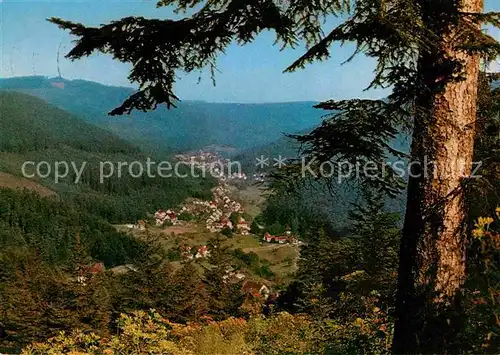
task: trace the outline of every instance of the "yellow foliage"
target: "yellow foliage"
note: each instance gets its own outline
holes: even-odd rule
[[[481,352],[487,349],[486,353],[490,353],[498,342],[498,332],[496,331],[500,325],[500,314],[499,309],[500,292],[498,280],[498,253],[500,250],[500,233],[498,227],[500,227],[500,207],[496,207],[495,213],[497,220],[497,224],[491,225],[495,222],[494,218],[488,217],[482,217],[478,218],[473,231],[473,236],[479,240],[481,246],[480,253],[483,270],[480,271],[485,286],[470,293],[470,302],[469,317],[471,323],[470,328],[475,330],[473,336],[480,335],[481,348]]]
[[[494,222],[494,219],[490,217],[479,217],[478,221],[478,225],[481,227],[486,227],[490,225],[490,224]]]
[[[491,224],[495,221],[492,217],[479,217],[475,224],[475,227],[472,232],[473,237],[479,239],[486,237],[491,237],[495,235],[489,231],[489,228]],[[495,211],[498,219],[499,218],[500,220],[500,207],[497,207]]]
[[[45,354],[59,354],[64,353],[77,355],[84,354],[160,354],[181,355],[204,354],[249,354],[263,353],[270,354],[295,353],[313,353],[319,351],[316,326],[312,323],[310,319],[304,316],[281,313],[268,318],[261,316],[254,317],[247,320],[239,318],[230,318],[226,320],[207,324],[190,324],[186,325],[171,323],[153,310],[149,312],[138,311],[130,315],[121,315],[119,322],[120,333],[108,339],[101,338],[93,333],[86,333],[76,330],[70,334],[62,333],[44,343],[35,343],[23,350],[22,354],[26,355]]]

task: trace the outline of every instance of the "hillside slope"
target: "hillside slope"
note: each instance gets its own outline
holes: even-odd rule
[[[0,189],[2,188],[18,190],[22,190],[26,189],[38,193],[41,197],[55,196],[56,194],[55,192],[44,186],[31,180],[10,174],[2,172],[0,172]]]
[[[80,119],[38,98],[17,92],[5,91],[0,91],[0,151],[17,152],[55,148],[65,145],[72,148],[95,152],[120,153],[137,153],[138,149],[113,134],[95,126],[86,123]]]

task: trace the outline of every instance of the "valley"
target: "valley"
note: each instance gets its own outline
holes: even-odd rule
[[[56,299],[51,309],[55,312],[65,312],[67,304],[84,292],[106,292],[112,305],[122,312],[140,307],[161,309],[180,321],[193,320],[198,308],[214,317],[225,312],[247,312],[246,307],[269,307],[293,279],[298,267],[301,237],[297,226],[266,216],[268,193],[263,189],[261,176],[243,170],[230,172],[232,156],[250,147],[274,139],[278,126],[269,132],[253,131],[241,122],[260,112],[290,112],[307,104],[275,105],[225,105],[201,103],[186,103],[185,110],[207,110],[203,115],[216,115],[204,130],[214,136],[211,126],[220,130],[217,140],[204,140],[196,136],[191,144],[192,128],[176,131],[176,139],[183,142],[174,149],[174,141],[147,131],[124,128],[137,118],[109,120],[101,106],[103,97],[111,97],[121,90],[78,81],[57,85],[51,80],[30,79],[21,78],[12,81],[0,80],[0,268],[0,279],[5,281],[0,290],[0,307],[5,311],[0,323],[0,330],[6,329],[9,341],[0,350],[13,349],[37,337],[38,331],[45,323],[45,317],[37,317],[32,328],[22,320],[48,299]],[[135,176],[129,165],[144,165],[151,160],[178,163],[173,176]],[[182,299],[173,300],[150,294],[163,292],[165,282],[184,289],[196,303],[188,306]],[[26,305],[25,299],[14,296],[20,286],[37,289],[40,304]],[[56,328],[72,321],[64,316],[57,316]],[[230,116],[240,117],[232,123],[221,123]],[[211,293],[199,298],[195,290]],[[100,306],[89,306],[88,311],[97,312]],[[137,120],[137,128],[149,126]],[[276,234],[272,242],[263,236]],[[147,138],[147,142],[135,139],[136,135]],[[172,111],[173,115],[187,115],[180,111]],[[98,96],[90,88],[99,87]],[[76,317],[86,317],[83,313],[74,313]],[[27,279],[25,286],[17,285]],[[163,279],[150,278],[154,274]],[[79,318],[78,324],[87,324]]]
[[[265,235],[269,235],[263,226],[250,231],[256,216],[260,214],[265,200],[262,196],[262,192],[251,185],[247,185],[244,189],[229,184],[223,180],[219,180],[218,186],[213,189],[213,198],[209,201],[205,201],[189,198],[179,205],[159,210],[148,215],[133,225],[116,225],[117,231],[128,233],[141,240],[152,239],[159,243],[166,254],[170,255],[170,261],[179,267],[182,262],[193,261],[205,267],[209,266],[209,257],[211,250],[209,246],[211,240],[222,237],[222,245],[228,248],[228,252],[234,255],[239,253],[256,255],[259,262],[269,268],[270,273],[263,275],[245,265],[232,265],[231,270],[239,273],[240,279],[263,282],[274,292],[284,289],[297,269],[297,262],[300,252],[300,243],[292,241],[291,237],[283,237],[286,242],[282,244],[273,244],[266,241]],[[252,194],[248,194],[248,190],[254,190]]]
[[[338,204],[332,196],[320,195],[305,189],[294,197],[270,197],[266,187],[267,173],[273,169],[257,169],[256,158],[281,156],[296,159],[298,147],[284,133],[306,133],[322,120],[320,112],[312,108],[312,102],[272,104],[223,104],[200,102],[180,102],[179,107],[168,111],[162,109],[146,114],[135,112],[124,118],[107,116],[113,105],[131,93],[128,88],[110,87],[87,81],[40,77],[0,79],[0,97],[2,104],[0,124],[0,187],[26,188],[49,198],[56,197],[75,210],[113,226],[118,234],[144,244],[153,243],[159,248],[155,253],[169,263],[178,267],[216,239],[226,247],[232,269],[241,270],[247,279],[263,282],[276,291],[284,289],[296,270],[299,256],[299,241],[307,239],[310,226],[322,226],[330,231],[340,231],[349,223],[346,204]],[[132,170],[115,170],[117,164],[143,163],[150,159],[182,163],[180,171],[188,177],[133,177]],[[33,161],[33,166],[42,161],[52,170],[43,176],[27,179],[21,169],[26,161]],[[95,247],[88,245],[89,256],[97,262],[104,262],[106,268],[117,267],[118,258],[111,263],[96,258]],[[353,202],[356,193],[339,189],[340,199]],[[63,179],[59,177],[62,163],[83,169],[66,169]],[[102,161],[113,169],[103,178]],[[243,263],[238,258],[248,259],[248,254],[255,260],[250,264]],[[122,266],[132,261],[123,254]],[[64,243],[69,249],[74,243],[71,238]],[[233,162],[238,169],[232,172]]]

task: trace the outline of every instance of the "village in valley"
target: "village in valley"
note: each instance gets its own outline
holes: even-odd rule
[[[272,296],[276,296],[278,291],[275,287],[282,285],[295,271],[299,255],[299,248],[302,243],[288,227],[285,232],[279,235],[272,235],[254,220],[256,208],[254,199],[250,203],[248,198],[242,197],[241,184],[234,184],[233,180],[246,181],[244,189],[256,195],[261,193],[259,188],[253,185],[261,176],[249,178],[242,172],[229,176],[222,173],[217,179],[217,186],[212,189],[212,199],[207,201],[195,198],[188,198],[180,206],[166,206],[150,213],[135,224],[120,226],[124,230],[139,236],[147,234],[157,236],[161,241],[176,257],[172,263],[194,262],[202,268],[209,268],[210,247],[208,241],[216,235],[222,236],[230,249],[241,254],[254,253],[268,271],[264,273],[243,267],[229,267],[223,277],[226,282],[242,282],[242,291],[265,300]],[[227,171],[228,161],[213,153],[201,151],[177,156],[177,160],[196,164],[197,169],[206,169],[208,164],[219,165],[222,172]],[[127,272],[133,269],[131,265],[120,268],[120,272]]]
[[[248,183],[265,182],[267,175],[266,173],[255,173],[248,175],[242,171],[241,163],[234,161],[234,162],[227,158],[224,158],[215,152],[209,151],[200,150],[183,154],[179,154],[174,157],[179,161],[198,169],[202,172],[202,176],[206,176],[210,174],[218,179],[217,180],[237,183],[239,182],[243,183],[248,182]]]

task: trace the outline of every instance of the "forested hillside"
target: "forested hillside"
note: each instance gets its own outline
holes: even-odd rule
[[[40,259],[51,265],[65,265],[71,258],[75,257],[77,236],[79,236],[82,250],[92,258],[104,262],[108,267],[138,260],[143,254],[145,250],[145,244],[123,233],[118,233],[116,229],[100,218],[82,210],[70,203],[63,202],[51,197],[41,197],[35,192],[23,192],[0,188],[0,245],[3,252],[0,256],[5,256],[14,250],[16,254],[29,253],[36,253]],[[5,275],[10,268],[4,266],[1,273]]]
[[[0,151],[21,153],[65,146],[90,152],[123,153],[134,153],[139,152],[137,148],[109,132],[84,122],[80,119],[35,97],[11,91],[0,91]]]
[[[138,161],[144,164],[149,156],[153,161],[172,160],[169,156],[155,152],[151,154],[140,152],[138,148],[107,131],[88,123],[38,98],[15,92],[0,92],[1,105],[0,116],[0,170],[21,177],[23,163],[27,161],[48,163],[51,169],[49,176],[44,178],[33,177],[33,181],[38,182],[55,191],[63,200],[72,202],[79,208],[113,223],[133,222],[158,208],[166,206],[175,206],[189,196],[201,197],[210,195],[210,188],[214,186],[214,181],[207,179],[145,177],[133,178],[126,169],[120,178],[117,173],[100,182],[100,162],[109,162],[113,163]],[[71,167],[66,177],[56,181],[55,172],[55,162],[66,162],[83,169],[80,181],[75,183],[77,174]],[[42,174],[49,173],[45,165]],[[28,173],[34,173],[34,166]]]
[[[359,186],[350,182],[350,176],[346,175],[341,179],[333,179],[329,186],[310,175],[308,176],[307,183],[303,183],[292,195],[287,191],[283,191],[276,196],[268,200],[266,209],[263,214],[262,223],[274,230],[282,232],[286,226],[311,225],[322,225],[329,230],[333,229],[342,233],[349,224],[349,210],[363,199]],[[232,159],[241,163],[244,170],[249,173],[260,174],[272,174],[276,169],[277,160],[282,157],[287,165],[301,158],[301,145],[292,137],[284,135],[275,141],[265,145],[250,149],[235,155]],[[385,207],[388,211],[403,214],[405,210],[406,190],[393,198],[385,197]],[[405,152],[409,152],[410,140],[408,136],[401,134],[390,143],[393,148]],[[269,158],[269,164],[265,166],[258,165],[258,159]],[[296,135],[307,134],[313,127],[311,129],[295,133]],[[351,176],[357,174],[356,167],[352,166]],[[304,159],[303,165],[307,166],[312,159]],[[398,160],[390,155],[387,163]],[[409,176],[403,171],[401,178],[406,180]],[[328,191],[331,193],[318,193],[318,191]]]

